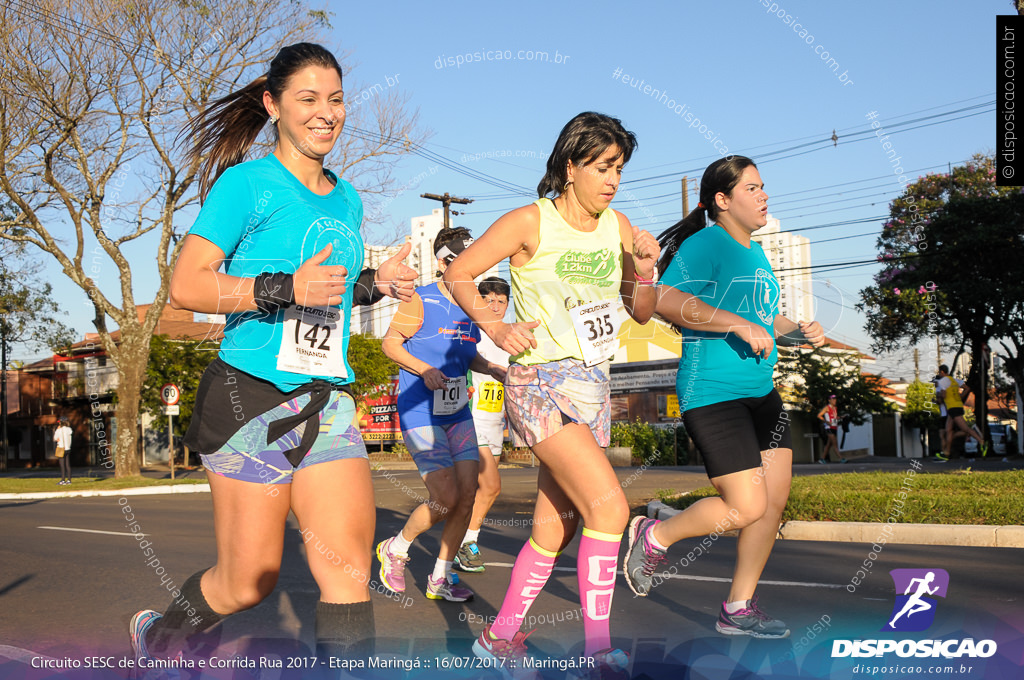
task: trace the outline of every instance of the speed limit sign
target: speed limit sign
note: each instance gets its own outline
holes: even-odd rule
[[[169,384],[162,385],[160,392],[161,401],[166,405],[174,405],[178,403],[180,396],[180,389],[174,384]]]

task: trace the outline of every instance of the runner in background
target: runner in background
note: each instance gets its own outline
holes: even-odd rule
[[[578,552],[577,575],[584,628],[583,654],[595,658],[594,677],[624,674],[629,661],[625,653],[612,647],[609,623],[619,547],[629,512],[620,484],[604,452],[610,437],[609,360],[617,349],[620,297],[631,317],[644,324],[652,315],[656,298],[652,280],[659,250],[653,236],[632,226],[627,218],[609,207],[637,142],[617,119],[590,111],[572,118],[561,131],[538,189],[539,200],[502,216],[452,264],[443,279],[462,308],[512,359],[505,382],[506,415],[516,444],[529,446],[540,463],[537,500],[530,539],[520,552],[513,567],[510,585],[494,623],[486,626],[472,649],[479,658],[512,660],[521,669],[526,655],[522,624],[532,604],[552,573],[556,559],[575,535],[581,516],[584,526]],[[516,322],[511,325],[494,318],[472,281],[504,259],[509,257]]]
[[[473,592],[461,584],[451,567],[471,519],[479,472],[479,453],[467,391],[467,371],[471,366],[499,383],[504,381],[506,366],[488,361],[477,353],[481,331],[453,300],[447,288],[438,282],[417,288],[412,300],[399,305],[382,345],[384,353],[400,366],[398,408],[403,438],[430,494],[429,500],[414,509],[400,533],[378,544],[376,553],[380,563],[380,578],[393,592],[404,592],[409,547],[418,536],[440,522],[444,524],[438,556],[427,582],[426,595],[431,599],[464,602],[473,597]],[[443,228],[433,241],[440,276],[453,259],[474,241],[466,228]]]
[[[946,433],[946,448],[943,455],[946,460],[952,457],[952,447],[955,439],[970,436],[977,440],[979,444],[979,451],[982,457],[987,456],[988,446],[977,432],[967,424],[964,418],[965,410],[963,400],[971,390],[964,381],[951,377],[947,366],[944,364],[939,367],[939,380],[936,391],[939,398],[943,400],[947,410]]]
[[[822,422],[822,426],[825,434],[825,446],[819,463],[824,463],[831,462],[830,451],[835,451],[840,463],[847,463],[846,459],[841,457],[838,444],[837,435],[839,424],[839,417],[837,407],[837,396],[833,394],[828,397],[828,403],[817,413],[817,418]]]
[[[478,546],[478,539],[484,519],[501,491],[501,483],[498,466],[502,452],[505,426],[504,401],[504,385],[488,374],[471,371],[470,376],[472,391],[471,406],[479,449],[480,470],[478,480],[478,488],[469,527],[455,559],[455,566],[465,572],[483,572],[485,568],[484,561]],[[509,303],[510,287],[506,281],[498,277],[489,277],[480,282],[477,290],[497,319],[503,319]],[[478,353],[487,360],[508,369],[509,354],[494,344],[485,333],[478,345]]]

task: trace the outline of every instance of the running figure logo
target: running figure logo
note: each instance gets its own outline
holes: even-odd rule
[[[949,575],[944,569],[897,569],[890,571],[897,593],[890,621],[880,630],[887,631],[901,631],[905,632],[922,631],[931,626],[934,620],[936,605],[936,601],[933,597],[946,597],[949,580]]]

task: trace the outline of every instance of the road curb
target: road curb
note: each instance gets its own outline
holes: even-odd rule
[[[806,540],[876,544],[880,542],[902,544],[1024,548],[1024,526],[1017,525],[999,526],[977,525],[917,524],[859,522],[789,521],[780,526],[779,538],[790,540]],[[668,506],[659,500],[649,502],[646,516],[661,520],[680,514],[680,510]]]
[[[48,492],[8,493],[0,494],[0,500],[36,500],[62,498],[95,497],[104,496],[131,496],[191,493],[203,493],[211,491],[209,484],[179,484],[175,485],[157,485],[146,487],[138,487],[121,489]]]

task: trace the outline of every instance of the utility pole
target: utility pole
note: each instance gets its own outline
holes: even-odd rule
[[[682,217],[685,218],[689,214],[688,195],[688,180],[687,176],[683,176],[682,181]]]
[[[473,199],[460,198],[451,196],[447,191],[443,196],[434,194],[421,194],[422,198],[439,201],[444,205],[444,228],[449,228],[450,224],[450,205],[454,203],[463,205],[472,203]]]

